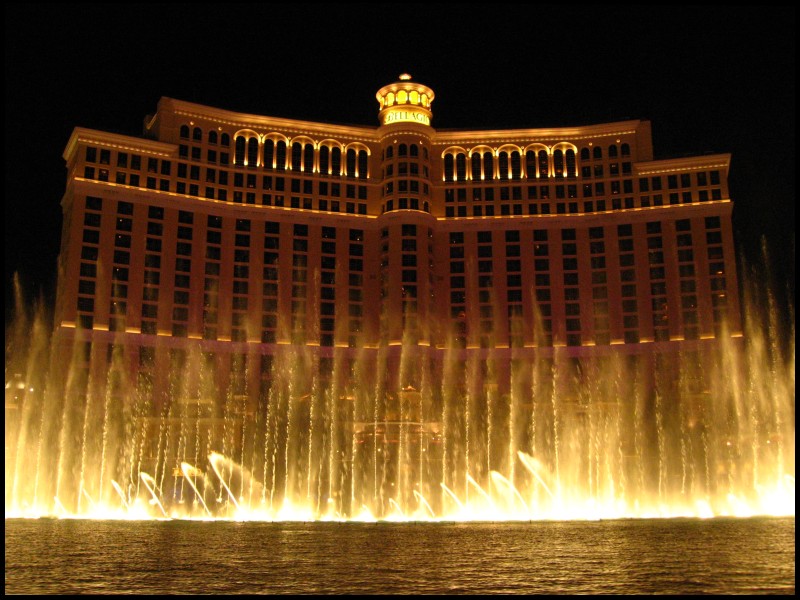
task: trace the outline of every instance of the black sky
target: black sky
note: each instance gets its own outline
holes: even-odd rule
[[[26,288],[52,294],[61,228],[60,200],[65,188],[64,148],[74,126],[139,135],[145,115],[153,113],[161,95],[235,111],[314,121],[377,126],[376,90],[406,71],[435,90],[434,128],[513,128],[580,125],[639,118],[652,120],[656,158],[724,151],[733,154],[730,179],[738,250],[750,261],[758,256],[761,236],[766,236],[776,277],[794,299],[795,9],[784,7],[662,7],[559,8],[488,4],[400,5],[298,4],[286,9],[246,4],[194,5],[5,5],[6,161],[5,200],[5,280],[7,309],[13,273],[18,271]]]

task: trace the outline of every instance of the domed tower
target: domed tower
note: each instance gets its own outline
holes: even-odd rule
[[[431,339],[428,321],[433,283],[433,230],[436,220],[431,215],[430,147],[433,130],[431,126],[433,90],[412,80],[409,74],[401,74],[397,82],[382,87],[376,94],[379,105],[382,189],[381,215],[379,221],[381,225],[382,337],[382,342],[391,345],[403,343],[427,345]]]
[[[434,92],[429,87],[412,81],[411,74],[401,74],[397,82],[384,86],[377,92],[376,97],[380,105],[379,119],[382,125],[390,125],[400,123],[415,123],[430,127],[432,115],[431,107],[434,97]]]

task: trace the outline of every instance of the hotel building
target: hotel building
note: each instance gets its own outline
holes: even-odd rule
[[[384,351],[392,362],[410,347],[437,362],[447,353],[463,358],[525,359],[647,354],[694,350],[721,336],[741,336],[728,178],[730,154],[718,154],[655,160],[649,121],[637,120],[564,128],[492,130],[438,130],[433,127],[434,90],[403,75],[377,92],[378,126],[348,126],[245,114],[162,97],[155,114],[145,119],[143,138],[76,127],[64,151],[67,173],[56,314],[56,340],[125,347],[132,371],[156,373],[170,356],[193,347],[222,358],[247,355],[250,379],[268,381],[272,357],[285,346],[312,352],[323,361],[338,354],[350,358]]]

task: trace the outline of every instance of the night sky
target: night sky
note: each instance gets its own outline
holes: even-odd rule
[[[651,120],[656,158],[724,151],[733,154],[730,179],[737,247],[749,263],[758,258],[761,236],[766,236],[776,281],[794,303],[795,10],[787,7],[737,8],[657,7],[565,8],[501,5],[302,5],[289,9],[233,4],[213,5],[5,5],[5,62],[6,104],[5,133],[5,277],[7,322],[12,273],[19,272],[26,290],[53,295],[66,173],[62,153],[74,126],[140,136],[145,115],[152,114],[161,96],[247,113],[322,122],[377,126],[376,90],[406,72],[435,91],[433,127],[478,129],[573,126],[639,118]]]

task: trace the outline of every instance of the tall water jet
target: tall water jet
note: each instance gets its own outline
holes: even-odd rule
[[[202,494],[198,488],[196,481],[197,477],[202,477],[204,474],[200,471],[184,461],[181,465],[181,471],[193,490],[196,498],[201,504],[204,510],[208,516],[212,516],[212,514],[208,507]]]
[[[168,517],[167,513],[161,501],[158,491],[158,487],[154,478],[145,472],[141,472],[140,477],[151,497],[151,503],[158,506],[163,516]]]
[[[428,519],[579,518],[696,515],[794,514],[794,351],[777,348],[767,336],[774,316],[757,317],[755,311],[746,318],[745,338],[721,335],[680,352],[573,357],[563,348],[508,353],[513,363],[484,364],[491,351],[480,348],[423,349],[408,340],[386,348],[335,348],[327,355],[286,343],[271,357],[246,354],[222,360],[199,343],[180,352],[166,346],[134,354],[121,345],[89,340],[89,331],[75,331],[83,342],[71,344],[68,363],[61,372],[47,374],[48,352],[62,354],[62,346],[50,347],[42,317],[29,317],[18,331],[26,354],[16,359],[7,388],[7,418],[6,514],[90,515],[112,501],[125,513],[138,516],[137,497],[151,502],[158,516],[285,519],[423,518]]]

